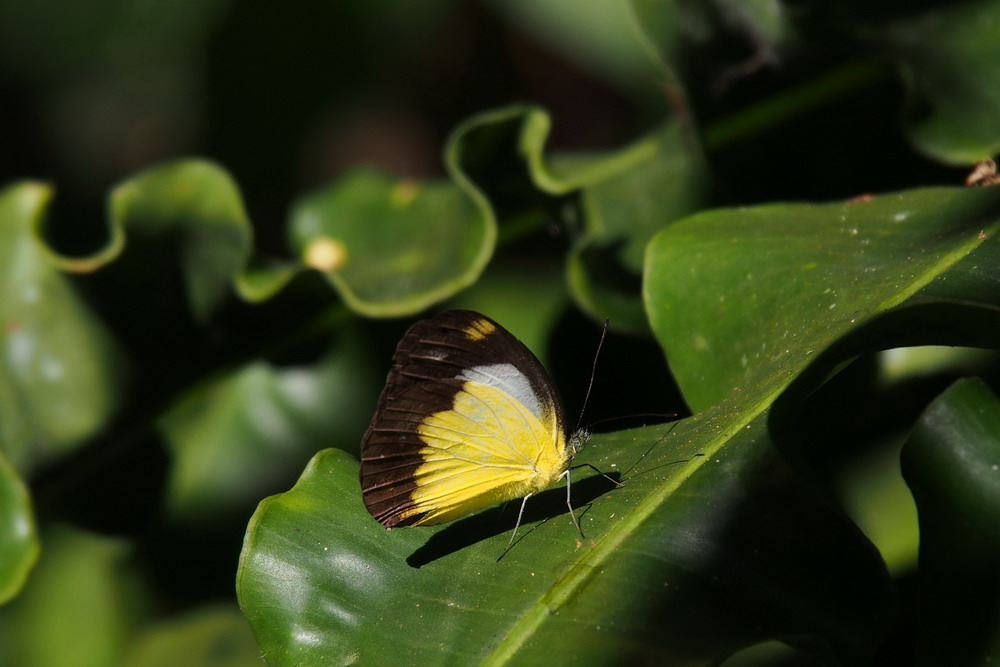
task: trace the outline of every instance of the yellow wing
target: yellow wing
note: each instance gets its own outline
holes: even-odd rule
[[[449,311],[411,326],[400,342],[377,409],[362,442],[360,478],[365,505],[374,518],[388,527],[449,521],[495,503],[524,496],[549,486],[565,469],[570,457],[564,432],[562,407],[550,377],[535,356],[507,331],[485,316],[469,311]]]
[[[566,469],[568,456],[561,427],[556,420],[554,411],[543,411],[541,420],[518,400],[498,387],[467,381],[454,397],[453,408],[429,415],[418,428],[419,437],[427,445],[419,451],[424,461],[414,473],[416,487],[411,496],[414,504],[412,514],[423,513],[414,525],[433,524],[451,520],[496,503],[522,497],[546,488]]]

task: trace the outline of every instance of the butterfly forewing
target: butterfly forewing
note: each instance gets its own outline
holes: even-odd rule
[[[524,345],[492,320],[472,311],[449,311],[411,327],[400,342],[373,420],[363,439],[361,453],[361,482],[365,504],[373,516],[386,526],[428,524],[451,520],[500,501],[521,497],[546,487],[565,469],[568,459],[561,402],[544,367]]]

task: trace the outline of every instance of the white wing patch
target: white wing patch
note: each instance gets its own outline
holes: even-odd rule
[[[525,407],[540,421],[545,422],[546,418],[543,414],[541,405],[527,377],[511,364],[503,363],[466,368],[457,378],[498,388],[518,401]]]

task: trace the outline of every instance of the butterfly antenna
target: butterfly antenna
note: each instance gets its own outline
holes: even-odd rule
[[[576,427],[576,431],[579,431],[595,379],[596,373],[596,367],[600,352],[607,334],[610,319],[606,318],[604,324],[599,342],[595,353],[592,367],[592,371],[587,389]]]

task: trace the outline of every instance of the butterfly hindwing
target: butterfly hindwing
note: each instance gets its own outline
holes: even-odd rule
[[[387,526],[440,523],[498,502],[524,496],[548,486],[565,468],[568,460],[561,403],[549,375],[534,355],[518,340],[492,320],[472,311],[449,311],[412,326],[400,341],[376,413],[361,445],[361,483],[366,506],[375,518]]]

